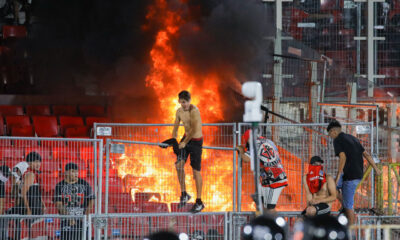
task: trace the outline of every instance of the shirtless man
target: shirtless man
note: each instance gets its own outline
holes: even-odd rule
[[[180,122],[184,124],[185,134],[179,144],[179,150],[177,154],[177,160],[175,164],[179,182],[181,189],[181,193],[180,202],[178,206],[180,208],[186,205],[186,203],[190,200],[191,196],[186,191],[184,166],[189,155],[190,155],[190,164],[193,170],[193,175],[195,180],[197,193],[197,199],[191,211],[194,213],[199,212],[205,207],[201,199],[202,187],[202,177],[200,173],[201,167],[201,160],[203,140],[202,129],[202,123],[199,109],[195,106],[191,104],[191,97],[188,91],[184,90],[179,93],[179,102],[181,106],[177,111],[172,134],[172,138],[176,139]]]
[[[336,199],[336,186],[333,177],[323,172],[323,165],[322,167],[323,160],[318,156],[313,156],[310,161],[309,169],[308,173],[303,178],[304,185],[306,192],[306,196],[307,206],[302,214],[308,216],[322,215],[326,215],[330,214],[332,204]]]

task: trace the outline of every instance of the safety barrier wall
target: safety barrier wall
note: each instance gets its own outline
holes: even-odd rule
[[[2,174],[1,182],[4,187],[4,210],[5,214],[27,214],[22,198],[21,188],[32,186],[27,194],[28,201],[31,201],[30,210],[33,215],[50,214],[58,214],[56,203],[54,198],[63,194],[71,198],[67,199],[61,197],[57,199],[68,206],[68,204],[77,204],[83,201],[83,208],[79,208],[80,211],[98,212],[98,208],[101,204],[101,199],[99,199],[101,186],[102,172],[95,169],[102,169],[100,159],[103,154],[102,140],[86,139],[50,138],[8,137],[0,137],[1,176]],[[77,190],[72,186],[67,186],[61,182],[68,177],[66,173],[65,168],[68,163],[74,163],[77,168],[77,174],[79,179]],[[34,177],[31,184],[24,180],[30,173]],[[32,161],[38,159],[42,159],[36,163],[26,163],[26,161]],[[7,176],[6,166],[11,170],[10,174]],[[82,209],[92,206],[94,206],[90,209]],[[37,165],[36,171],[32,169]]]
[[[274,141],[278,148],[279,154],[288,179],[288,186],[283,189],[277,204],[277,210],[284,211],[302,211],[305,207],[305,195],[302,178],[306,173],[308,169],[308,162],[312,156],[317,155],[321,157],[324,161],[324,170],[335,178],[338,165],[338,159],[335,155],[332,140],[327,135],[326,129],[327,125],[323,123],[311,124],[285,124],[259,124],[259,132],[264,136]],[[253,211],[255,208],[251,195],[254,191],[254,178],[253,173],[250,169],[250,164],[239,160],[238,171],[238,192],[241,193],[238,197],[239,211]],[[356,204],[355,208],[371,208],[374,204],[374,188],[373,175],[367,172],[363,181],[357,192],[355,199]],[[343,131],[352,134],[358,138],[366,150],[370,152],[373,150],[371,126],[372,123],[344,123]],[[252,125],[240,122],[238,129],[240,137]],[[337,202],[333,207],[334,210],[338,210],[339,206]],[[238,136],[238,144],[241,144],[242,139]]]

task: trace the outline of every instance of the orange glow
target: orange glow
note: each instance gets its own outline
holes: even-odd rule
[[[151,25],[161,26],[156,35],[154,44],[150,52],[151,66],[150,72],[146,78],[146,86],[153,89],[159,102],[159,114],[150,118],[147,122],[164,123],[174,123],[176,111],[180,106],[178,100],[178,93],[183,90],[188,90],[192,95],[192,103],[199,108],[203,123],[218,122],[223,121],[222,98],[219,93],[218,83],[222,82],[217,73],[210,72],[203,77],[190,71],[188,66],[179,59],[177,51],[173,44],[179,37],[179,30],[185,22],[179,10],[169,11],[166,0],[157,0],[150,8],[146,17],[150,24],[142,27],[145,31]],[[119,177],[128,179],[126,189],[131,191],[134,200],[134,192],[155,192],[160,193],[161,199],[152,196],[151,201],[171,203],[179,201],[180,189],[174,164],[176,158],[171,149],[165,150],[152,146],[136,145],[136,147],[127,147],[124,154],[115,160]],[[232,164],[233,152],[203,150],[202,158],[203,194],[202,198],[206,206],[205,211],[227,211],[232,210]],[[196,190],[189,159],[185,166],[187,192],[192,195],[191,203],[196,199]],[[204,142],[204,146],[212,146],[214,141],[213,137],[218,129],[214,127],[207,127],[207,137]],[[171,136],[173,128],[161,128],[157,130],[157,136]],[[194,27],[192,31],[200,31],[199,27]],[[179,135],[182,136],[184,130],[180,128]]]

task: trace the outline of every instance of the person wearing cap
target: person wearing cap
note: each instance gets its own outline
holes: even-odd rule
[[[279,154],[278,149],[274,143],[270,140],[260,135],[257,139],[257,152],[259,160],[260,168],[260,179],[259,184],[261,185],[260,189],[261,199],[263,204],[264,212],[275,213],[275,208],[280,195],[282,191],[288,184],[287,177],[282,164]],[[249,146],[250,130],[247,130],[244,134],[242,138],[242,145],[237,147],[237,151],[244,162],[250,162],[250,151]]]
[[[335,183],[333,177],[327,174],[323,170],[323,165],[324,161],[318,156],[313,156],[310,160],[308,172],[303,178],[303,182],[306,193],[306,197],[307,205],[306,209],[302,213],[303,215],[308,216],[322,215],[326,215],[330,214],[332,204],[336,199],[336,190]]]
[[[56,184],[54,198],[53,200],[60,215],[70,215],[81,216],[85,214],[89,215],[89,214],[93,207],[95,196],[94,192],[88,182],[78,177],[79,175],[79,169],[77,164],[73,163],[69,163],[65,165],[65,179]],[[61,239],[71,240],[72,239],[82,239],[83,222],[81,220],[73,219],[65,219],[61,221]]]
[[[343,208],[350,225],[354,224],[355,216],[353,208],[354,208],[354,197],[357,186],[360,182],[363,176],[363,158],[366,158],[368,162],[374,169],[377,175],[381,175],[381,172],[376,165],[370,154],[366,151],[357,138],[351,135],[342,132],[341,124],[337,121],[333,121],[328,125],[327,129],[329,136],[334,139],[333,143],[334,147],[335,155],[339,157],[339,162],[338,171],[336,175],[335,181],[338,191],[339,189],[338,199],[341,200]]]

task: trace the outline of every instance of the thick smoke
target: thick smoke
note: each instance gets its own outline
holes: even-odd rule
[[[181,53],[183,54],[184,62],[188,62],[197,72],[204,73],[215,70],[222,72],[227,68],[237,76],[241,82],[259,80],[268,62],[272,59],[270,49],[270,41],[266,40],[273,35],[274,26],[272,13],[269,9],[262,5],[261,1],[245,0],[247,1],[231,0],[218,1],[214,0],[202,1],[202,13],[207,15],[202,16],[195,21],[190,22],[182,28],[179,48]],[[194,26],[199,24],[201,31],[193,31]]]
[[[155,23],[150,23],[146,17],[149,7],[156,0],[56,0],[40,0],[35,2],[32,13],[34,21],[30,30],[30,44],[36,75],[36,91],[41,93],[86,94],[96,94],[116,96],[114,103],[127,114],[143,111],[132,109],[141,104],[132,104],[132,102],[143,102],[147,104],[155,102],[153,90],[145,86],[145,80],[150,68],[149,53],[160,26]],[[179,29],[179,36],[174,45],[179,62],[184,62],[186,66],[190,66],[190,72],[202,76],[212,72],[217,72],[221,80],[221,92],[230,103],[241,104],[242,99],[238,92],[239,83],[250,80],[261,80],[261,74],[266,71],[267,62],[271,60],[270,42],[265,39],[273,34],[272,12],[257,0],[168,0],[170,11],[183,10],[183,17],[186,23]]]

